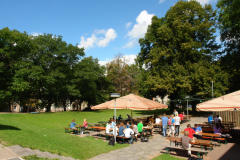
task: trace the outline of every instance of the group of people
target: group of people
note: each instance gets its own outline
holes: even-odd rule
[[[86,119],[84,119],[83,125],[78,126],[81,127],[81,131],[80,134],[83,134],[83,131],[86,127],[87,129],[88,123]],[[72,129],[76,129],[76,126],[79,125],[75,123],[75,119],[73,119],[70,125],[71,130]]]
[[[125,121],[131,121],[131,117],[127,112],[127,120]],[[120,114],[119,117],[118,116],[117,121],[121,121],[122,120],[122,116]],[[114,120],[114,115],[113,118]]]

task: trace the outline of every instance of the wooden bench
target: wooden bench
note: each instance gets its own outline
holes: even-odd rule
[[[76,134],[79,132],[79,129],[66,128],[65,129],[65,133],[66,133],[70,132],[67,130],[70,130],[74,132],[76,136]]]
[[[131,139],[123,136],[116,136],[116,138],[119,138],[123,140],[123,143],[121,144],[124,144],[124,140],[128,139],[126,140]],[[107,141],[108,137],[113,137],[115,135],[111,134],[103,134],[101,135],[106,137],[106,139]]]
[[[176,149],[190,151],[188,150],[197,152],[198,157],[199,159],[201,155],[203,160],[203,154],[207,155],[208,151],[197,149],[193,148],[187,149],[181,148],[183,147],[169,146],[165,146],[167,152],[165,153],[168,154],[171,148],[172,149]]]
[[[225,141],[225,144],[227,144],[227,140],[225,138],[213,137],[213,138],[205,136],[202,136],[203,139],[207,139],[218,140],[219,146],[221,146],[220,140],[221,141]]]
[[[211,127],[202,127],[202,131],[205,132],[214,132],[214,129]],[[230,129],[225,129],[224,128],[223,133],[230,133]]]

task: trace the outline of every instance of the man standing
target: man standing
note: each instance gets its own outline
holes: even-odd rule
[[[165,113],[164,112],[162,120],[163,134],[164,138],[166,136],[167,126],[168,118],[167,118]]]

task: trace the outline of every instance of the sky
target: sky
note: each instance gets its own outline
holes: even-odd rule
[[[55,35],[61,35],[66,42],[75,45],[77,44],[79,48],[85,47],[85,56],[91,56],[98,59],[99,63],[103,65],[112,60],[116,55],[120,53],[125,56],[125,58],[129,60],[129,63],[134,63],[134,59],[140,51],[140,46],[138,42],[139,38],[144,38],[148,25],[150,25],[152,16],[164,17],[168,9],[175,4],[179,0],[0,0],[0,29],[7,27],[11,29],[15,29],[21,32],[25,31],[29,34],[35,35],[47,33]],[[214,9],[216,9],[217,0],[197,0],[202,5],[211,4]],[[220,44],[219,37],[219,33],[216,33],[217,37],[216,39]]]

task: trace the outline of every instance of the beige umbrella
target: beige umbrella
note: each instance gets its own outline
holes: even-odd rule
[[[116,109],[123,109],[140,110],[152,110],[159,109],[168,108],[168,106],[151,100],[138,96],[133,94],[129,94],[129,95],[124,96],[116,99]],[[114,100],[112,100],[92,107],[90,108],[94,110],[101,109],[114,109]],[[132,116],[132,110],[131,112],[131,118]]]
[[[236,110],[240,110],[240,90],[217,98],[201,103],[197,105],[197,110],[202,111],[232,111],[236,109]]]

